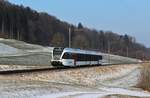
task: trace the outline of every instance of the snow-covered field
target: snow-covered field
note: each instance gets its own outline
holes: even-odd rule
[[[141,89],[137,88],[136,87],[139,81],[140,76],[141,66],[137,64],[132,64],[134,65],[117,65],[109,66],[105,67],[105,66],[91,68],[77,69],[72,70],[56,71],[49,71],[38,73],[39,72],[31,73],[20,74],[8,75],[0,75],[0,98],[106,98],[150,98],[150,93]]]
[[[18,49],[14,48],[2,43],[0,43],[0,55],[2,56],[3,55],[16,54],[20,52]]]
[[[44,47],[37,45],[30,44],[20,41],[10,39],[6,39],[0,38],[0,64],[5,65],[38,65],[42,66],[40,65],[47,66],[45,65],[49,66],[50,64],[51,55],[51,51],[52,51],[50,47]]]
[[[43,82],[28,82],[23,83],[23,81],[19,82],[15,82],[15,83],[16,84],[10,83],[14,85],[5,85],[5,87],[0,87],[1,92],[0,93],[0,98],[105,98],[105,96],[112,95],[114,96],[111,98],[121,98],[113,95],[128,96],[126,97],[120,97],[123,98],[129,98],[133,96],[135,97],[133,98],[148,98],[150,97],[150,93],[144,91],[138,90],[132,90],[123,88],[119,88],[111,87],[113,88],[104,87],[98,88],[100,89],[84,87],[76,85],[69,85],[53,83]]]

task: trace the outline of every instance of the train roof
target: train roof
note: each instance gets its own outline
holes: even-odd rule
[[[81,53],[85,54],[89,54],[100,55],[102,53],[100,52],[88,50],[85,50],[72,48],[64,48],[64,50],[62,51],[67,52],[79,53],[83,54]]]

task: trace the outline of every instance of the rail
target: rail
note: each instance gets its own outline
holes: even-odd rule
[[[12,70],[0,71],[0,75],[5,75],[14,74],[18,74],[21,73],[19,74],[24,73],[28,73],[37,72],[50,71],[56,71],[67,70],[71,69],[69,70],[84,68],[96,67],[105,66],[118,65],[126,65],[124,64],[118,63],[120,64],[113,64],[99,65],[91,65],[93,66],[89,65],[83,66],[69,67],[61,67],[47,68],[31,69],[27,69],[17,70]],[[130,64],[141,64],[139,63],[127,63]],[[141,63],[145,63],[147,62],[143,62]]]

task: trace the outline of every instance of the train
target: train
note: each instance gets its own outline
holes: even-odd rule
[[[103,58],[100,52],[85,50],[70,48],[55,47],[54,49],[53,47],[52,55],[51,64],[56,67],[74,67],[78,66],[93,65],[101,65],[102,63]]]

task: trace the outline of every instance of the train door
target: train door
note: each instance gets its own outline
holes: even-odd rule
[[[101,66],[103,58],[102,56],[99,56],[99,63]]]
[[[74,54],[72,55],[74,60],[74,66],[76,66],[77,58],[77,54],[76,53],[72,53]]]
[[[99,65],[99,56],[97,54],[96,59],[97,61],[97,65]]]

